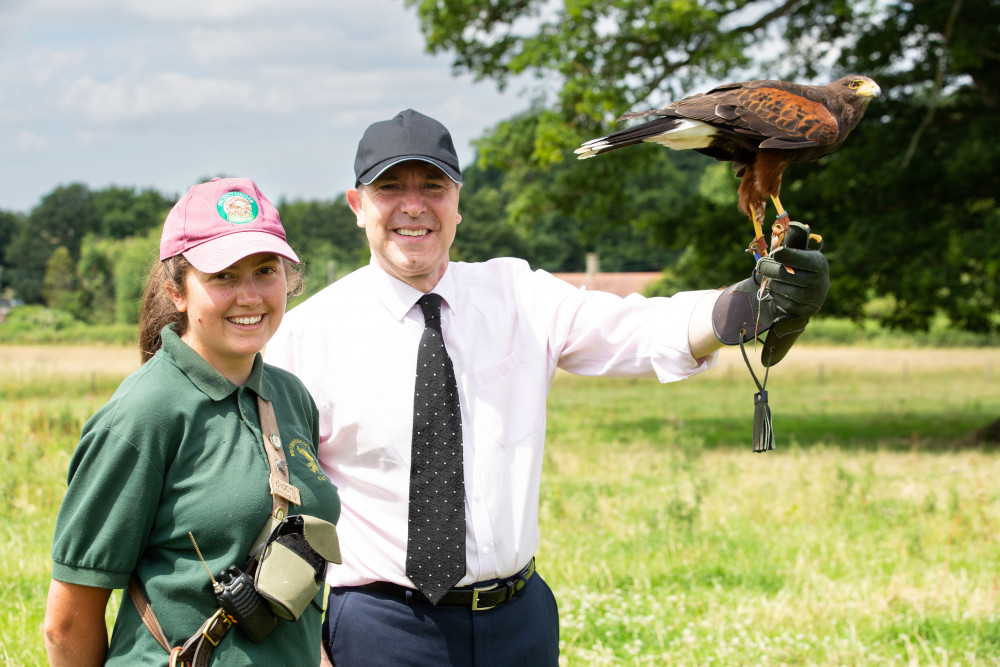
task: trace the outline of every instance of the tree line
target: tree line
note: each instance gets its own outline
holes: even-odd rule
[[[147,270],[158,259],[159,239],[164,219],[177,198],[149,189],[141,190],[115,186],[93,191],[80,182],[54,188],[26,215],[0,210],[0,295],[24,304],[39,304],[68,313],[78,321],[94,324],[136,323]],[[280,214],[289,235],[309,268],[320,271],[325,282],[327,266],[352,267],[367,259],[367,249],[346,203],[297,201],[280,203]]]
[[[452,259],[474,261],[500,255],[518,256],[549,271],[583,271],[586,252],[599,252],[604,271],[666,270],[658,292],[729,284],[748,274],[752,265],[744,250],[753,234],[736,207],[736,181],[729,166],[697,154],[641,145],[580,163],[571,152],[582,142],[616,128],[619,113],[654,106],[705,89],[711,81],[769,78],[828,81],[850,72],[873,76],[885,91],[839,152],[813,163],[788,168],[781,198],[793,216],[823,236],[833,282],[823,313],[861,319],[876,301],[883,324],[922,331],[943,313],[957,329],[994,333],[1000,326],[1000,205],[1000,152],[994,138],[1000,103],[1000,0],[901,1],[833,0],[653,0],[576,0],[561,5],[520,0],[471,1],[403,0],[416,7],[429,51],[451,53],[456,70],[507,85],[515,74],[534,72],[541,83],[527,109],[487,130],[476,142],[476,160],[463,170],[462,215]],[[28,303],[46,303],[86,321],[129,321],[163,220],[174,199],[153,191],[115,187],[93,192],[78,183],[57,188],[26,216],[0,211],[0,288]],[[342,196],[330,201],[277,202],[291,241],[306,263],[309,290],[369,260],[365,240]]]
[[[93,191],[80,182],[57,187],[26,215],[0,210],[0,295],[11,301],[41,305],[70,314],[76,320],[91,324],[136,323],[147,270],[158,258],[159,238],[164,219],[177,198],[148,188],[144,190],[115,186]],[[463,191],[462,210],[473,222],[462,226],[452,256],[454,260],[481,261],[500,254],[523,257],[540,267],[555,271],[583,271],[586,253],[595,247],[591,239],[563,224],[561,229],[518,230],[502,215],[508,202],[497,199],[503,178],[500,169],[483,170],[473,164],[465,170],[466,187]],[[316,292],[334,279],[370,261],[364,232],[357,227],[354,215],[342,195],[332,200],[275,202],[288,237],[306,268],[306,295]],[[627,230],[607,235],[602,262],[603,270],[660,270],[673,254],[646,235]]]

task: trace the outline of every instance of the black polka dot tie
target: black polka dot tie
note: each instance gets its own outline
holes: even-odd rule
[[[464,576],[466,563],[463,454],[461,413],[453,366],[444,344],[441,327],[441,296],[431,293],[423,296],[418,302],[424,314],[425,326],[418,352],[413,417],[406,573],[415,586],[434,604]]]

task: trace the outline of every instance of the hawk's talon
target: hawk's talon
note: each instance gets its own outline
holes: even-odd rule
[[[789,227],[788,215],[787,211],[783,211],[775,217],[775,221],[772,225],[771,230],[771,239],[770,248],[772,252],[782,245],[787,231]]]
[[[767,248],[763,234],[759,234],[748,246],[747,251],[752,253],[757,261],[762,257],[767,256]]]

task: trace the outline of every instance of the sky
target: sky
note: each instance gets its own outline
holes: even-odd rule
[[[501,94],[493,82],[475,83],[470,75],[454,75],[449,54],[427,55],[415,10],[399,0],[298,0],[286,3],[269,0],[0,0],[0,209],[27,213],[57,186],[80,182],[95,191],[110,186],[154,189],[168,196],[178,196],[206,177],[221,175],[251,177],[270,200],[330,200],[354,185],[353,162],[358,141],[367,126],[411,107],[440,120],[451,130],[463,168],[475,156],[470,142],[497,123],[529,106],[521,84],[513,83]]]

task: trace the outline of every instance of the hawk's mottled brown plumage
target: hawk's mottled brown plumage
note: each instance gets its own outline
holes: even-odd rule
[[[881,92],[874,80],[860,75],[850,75],[823,86],[811,86],[782,81],[754,81],[724,84],[706,93],[691,96],[658,109],[624,114],[618,120],[653,116],[649,121],[584,143],[576,152],[581,159],[641,142],[655,142],[674,149],[692,149],[719,160],[733,162],[741,181],[739,188],[739,208],[751,218],[759,238],[768,196],[774,201],[779,216],[785,213],[778,199],[783,171],[792,162],[812,161],[831,153],[839,147],[859,122],[870,100]]]

